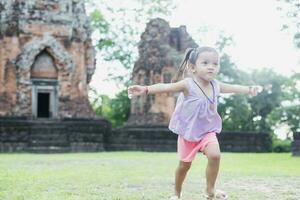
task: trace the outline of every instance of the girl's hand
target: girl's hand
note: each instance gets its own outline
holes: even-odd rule
[[[131,98],[133,96],[138,96],[140,95],[147,94],[147,86],[134,85],[129,87],[128,88],[128,97]]]
[[[253,97],[254,96],[255,96],[263,90],[264,89],[260,86],[256,85],[257,86],[249,86],[249,95]]]

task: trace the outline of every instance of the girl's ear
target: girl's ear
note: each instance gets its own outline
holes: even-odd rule
[[[195,71],[195,65],[191,63],[190,62],[187,66],[187,68],[190,72],[194,73]]]

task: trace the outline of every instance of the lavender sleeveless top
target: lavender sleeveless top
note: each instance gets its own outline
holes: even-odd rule
[[[200,96],[196,91],[200,91],[198,87],[194,82],[192,78],[185,78],[184,80],[189,92],[189,96],[184,96],[183,92],[180,93],[177,100],[175,109],[170,120],[169,129],[173,132],[179,135],[183,136],[183,138],[189,141],[197,141],[201,140],[203,136],[207,133],[211,132],[220,133],[222,128],[222,121],[217,111],[217,98],[220,93],[220,89],[218,84],[216,80],[211,81],[213,88],[215,97],[214,107],[213,109],[209,108],[210,103],[208,99],[204,96]]]

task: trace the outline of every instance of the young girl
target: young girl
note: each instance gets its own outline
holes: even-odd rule
[[[218,141],[216,135],[221,132],[222,122],[217,110],[217,98],[220,93],[241,93],[253,96],[257,94],[259,86],[250,86],[232,85],[216,81],[215,78],[219,71],[219,54],[214,48],[208,47],[195,48],[188,49],[186,53],[183,61],[176,76],[176,82],[170,83],[160,83],[148,86],[133,85],[128,88],[128,93],[129,97],[134,96],[166,92],[181,92],[178,97],[175,109],[169,124],[169,129],[178,135],[177,147],[179,162],[175,176],[175,194],[170,199],[175,200],[180,199],[182,186],[184,180],[193,160],[197,152],[201,152],[207,157],[208,161],[206,171],[206,188],[205,195],[206,199],[227,199],[227,193],[215,189],[215,184],[218,173],[220,160],[220,150]],[[177,79],[187,73],[191,75],[179,81]]]

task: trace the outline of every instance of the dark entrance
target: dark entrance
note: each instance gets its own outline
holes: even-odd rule
[[[37,113],[37,117],[42,118],[49,118],[50,116],[50,93],[38,93],[38,100]]]

